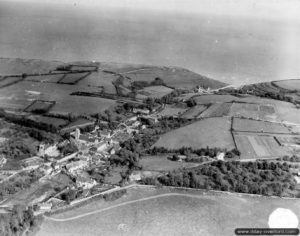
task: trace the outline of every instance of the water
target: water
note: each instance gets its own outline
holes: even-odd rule
[[[197,15],[177,14],[158,12],[154,13],[112,8],[98,8],[92,9],[70,5],[38,4],[0,2],[0,57],[33,58],[51,60],[71,61],[76,60],[94,60],[159,65],[171,65],[184,67],[199,73],[228,83],[239,84],[282,79],[291,79],[300,78],[300,47],[296,45],[300,40],[300,28],[296,22],[292,22],[223,16],[216,16],[208,14]]]

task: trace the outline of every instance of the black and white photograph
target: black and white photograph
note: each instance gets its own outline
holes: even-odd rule
[[[300,0],[0,0],[0,236],[226,236],[249,235],[300,235]]]

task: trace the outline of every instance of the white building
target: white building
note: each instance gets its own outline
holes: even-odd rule
[[[219,153],[218,153],[216,157],[217,161],[218,160],[224,161],[225,153],[223,152]]]

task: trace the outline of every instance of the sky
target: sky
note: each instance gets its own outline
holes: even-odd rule
[[[116,7],[126,9],[164,11],[187,13],[191,13],[195,14],[200,13],[217,14],[222,15],[226,14],[238,16],[254,17],[285,20],[296,20],[300,22],[300,0],[183,0],[110,0],[43,0],[44,3],[65,4],[81,7],[79,6],[88,7]],[[11,0],[9,1],[30,2],[40,2],[40,0]],[[8,1],[6,0],[0,0],[1,1]]]

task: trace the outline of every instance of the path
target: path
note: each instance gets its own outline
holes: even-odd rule
[[[74,220],[88,216],[99,213],[116,208],[139,202],[160,198],[171,196],[183,196],[188,197],[202,199],[206,197],[204,196],[199,196],[191,194],[172,193],[167,193],[165,194],[164,194],[153,196],[135,200],[130,201],[121,203],[116,205],[112,206],[102,209],[97,210],[87,213],[82,214],[77,216],[63,219],[58,219],[50,217],[45,216],[46,219],[58,222],[62,222]]]

